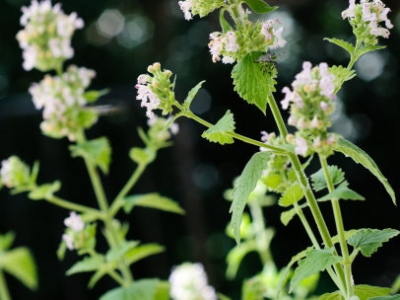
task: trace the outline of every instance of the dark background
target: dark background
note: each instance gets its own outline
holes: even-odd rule
[[[175,0],[142,1],[128,0],[62,0],[64,12],[76,11],[85,22],[85,28],[76,32],[73,41],[76,56],[69,62],[96,70],[97,76],[91,87],[101,89],[109,87],[112,92],[100,101],[123,108],[119,114],[103,117],[88,133],[89,137],[108,136],[113,146],[113,162],[109,175],[103,178],[106,191],[110,198],[116,195],[135,167],[126,155],[131,147],[142,145],[135,128],[146,125],[144,111],[136,100],[135,82],[138,75],[145,72],[148,65],[157,61],[178,75],[176,91],[178,99],[184,99],[189,89],[202,80],[207,80],[194,103],[196,113],[213,123],[229,108],[235,115],[238,132],[259,140],[261,130],[275,131],[270,111],[265,118],[258,109],[245,103],[232,91],[231,66],[212,63],[207,46],[209,32],[219,30],[217,14],[211,14],[208,18],[185,21]],[[177,200],[188,211],[185,217],[136,207],[129,216],[119,216],[131,224],[130,238],[146,243],[155,242],[166,246],[166,252],[146,259],[134,266],[135,278],[159,277],[167,280],[172,266],[187,261],[200,261],[205,265],[212,284],[221,292],[239,300],[241,280],[260,271],[261,267],[255,254],[245,259],[237,281],[224,280],[226,253],[235,243],[223,233],[230,218],[229,203],[221,196],[257,148],[238,143],[226,146],[211,144],[199,137],[204,129],[188,120],[179,120],[181,130],[172,147],[161,151],[158,159],[146,172],[133,192],[142,193],[157,191]],[[53,140],[42,135],[39,128],[41,113],[35,110],[26,91],[32,82],[40,81],[43,74],[37,71],[25,72],[22,68],[21,51],[15,38],[19,26],[20,7],[29,3],[24,0],[0,0],[0,160],[15,154],[31,165],[36,159],[42,163],[39,181],[44,183],[59,179],[64,183],[59,196],[92,206],[96,204],[82,161],[69,157],[67,140]],[[392,10],[390,17],[395,26],[389,40],[380,41],[388,48],[365,58],[357,70],[366,65],[365,75],[347,83],[338,96],[338,112],[334,117],[334,129],[358,145],[373,157],[398,194],[400,186],[398,172],[399,166],[399,83],[400,2],[394,0],[385,2]],[[115,285],[105,278],[91,291],[86,290],[89,274],[64,277],[65,272],[76,260],[75,253],[68,253],[63,263],[58,261],[55,254],[64,228],[63,222],[69,212],[44,202],[28,201],[24,195],[11,196],[5,188],[0,193],[0,234],[12,229],[17,235],[15,246],[26,245],[32,250],[39,267],[40,290],[33,294],[10,277],[6,277],[14,299],[94,299]],[[324,37],[351,38],[350,26],[339,16],[348,5],[348,1],[287,0],[270,3],[280,6],[279,15],[285,28],[288,45],[277,52],[279,77],[276,98],[282,99],[281,89],[292,81],[294,75],[300,71],[302,61],[308,60],[315,64],[325,61],[331,64],[346,64],[348,57],[338,48],[323,41]],[[330,162],[340,165],[346,173],[351,187],[366,197],[367,201],[354,203],[342,202],[345,228],[400,228],[398,211],[379,182],[360,166],[338,154]],[[358,258],[354,265],[355,282],[389,286],[400,272],[400,243],[397,237],[370,259]],[[299,222],[295,220],[285,229],[278,220],[282,208],[272,207],[265,211],[268,224],[276,228],[277,234],[271,246],[279,269],[287,264],[292,256],[310,244]],[[323,207],[328,216],[328,222],[332,225],[330,206]],[[124,18],[125,24],[116,26]],[[99,238],[99,249],[104,246]],[[106,27],[102,33],[100,24]]]

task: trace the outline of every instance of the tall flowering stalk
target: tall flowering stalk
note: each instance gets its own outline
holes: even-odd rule
[[[202,17],[219,7],[221,30],[210,34],[209,48],[212,61],[233,64],[232,76],[235,90],[245,101],[256,106],[265,113],[268,105],[272,111],[280,136],[263,131],[261,142],[236,134],[233,114],[229,111],[214,125],[195,115],[190,109],[191,102],[203,82],[194,87],[182,104],[177,101],[173,93],[175,81],[168,84],[160,90],[156,90],[160,75],[150,71],[150,75],[144,74],[138,77],[139,88],[138,99],[150,99],[156,105],[141,104],[151,110],[150,118],[154,109],[161,109],[164,114],[174,110],[174,118],[188,117],[208,127],[201,136],[212,142],[231,145],[236,139],[257,146],[261,151],[252,156],[234,186],[231,209],[232,215],[231,224],[233,235],[238,243],[243,239],[241,226],[244,209],[248,206],[253,215],[255,230],[263,230],[262,213],[256,213],[252,192],[262,184],[266,193],[273,192],[281,196],[277,203],[287,210],[282,213],[281,220],[286,226],[294,216],[298,216],[310,239],[312,246],[296,255],[289,264],[288,269],[298,263],[290,282],[289,292],[293,292],[302,280],[325,269],[339,290],[321,298],[360,299],[388,295],[388,289],[373,286],[355,285],[352,272],[352,264],[358,253],[369,256],[386,241],[400,233],[395,229],[364,229],[345,231],[339,200],[364,200],[363,196],[350,189],[344,173],[339,167],[328,164],[327,159],[336,152],[342,153],[372,172],[384,186],[395,203],[394,191],[371,158],[362,150],[336,133],[330,132],[331,122],[330,116],[335,110],[335,95],[344,83],[356,76],[352,66],[365,53],[384,48],[378,45],[378,37],[387,38],[392,25],[387,16],[390,10],[379,0],[362,0],[358,5],[354,0],[350,0],[350,5],[342,14],[343,18],[348,18],[356,38],[355,44],[334,38],[326,39],[350,53],[349,66],[329,66],[323,62],[313,67],[310,62],[304,62],[302,71],[297,75],[290,88],[286,86],[282,91],[284,95],[281,105],[284,110],[289,109],[288,125],[294,127],[294,133],[289,132],[274,96],[277,74],[277,68],[270,51],[283,46],[287,43],[282,36],[283,30],[278,19],[252,22],[248,16],[253,12],[265,14],[277,9],[260,0],[237,1],[231,0],[213,5],[207,1],[197,0],[179,1],[186,20],[198,14]],[[264,236],[254,235],[255,246],[248,246],[247,239],[245,248],[256,247],[266,268],[271,268],[269,255]],[[336,237],[333,236],[320,209],[320,201],[331,201],[335,223]],[[249,288],[250,294],[265,297],[267,293],[262,285],[268,271],[263,270],[263,276],[256,278],[257,285]],[[321,170],[309,176],[308,165],[315,155],[319,158]],[[310,209],[315,228],[311,225],[303,210]],[[311,157],[307,162],[302,162],[301,157]],[[372,236],[377,237],[372,244],[368,242]],[[162,95],[161,90],[168,92],[168,97]],[[326,193],[317,201],[317,194]],[[241,256],[249,250],[241,250]],[[270,270],[270,274],[281,276]],[[282,275],[281,283],[287,278]]]

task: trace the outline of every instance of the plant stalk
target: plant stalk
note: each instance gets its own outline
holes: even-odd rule
[[[11,300],[11,297],[6,283],[4,274],[2,270],[0,268],[0,300]]]

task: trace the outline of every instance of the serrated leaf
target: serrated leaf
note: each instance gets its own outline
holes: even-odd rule
[[[336,38],[325,38],[323,39],[338,46],[342,48],[347,51],[350,55],[354,52],[354,46],[351,44],[343,40]]]
[[[157,254],[162,252],[166,249],[162,246],[157,244],[143,244],[131,249],[125,254],[125,258],[128,265],[129,265],[149,256]]]
[[[394,295],[393,296],[389,296],[375,297],[369,299],[371,300],[400,300],[400,295]]]
[[[362,55],[367,53],[370,52],[385,49],[386,47],[387,46],[375,45],[376,46],[368,45],[370,46],[365,46],[359,49],[357,53],[357,57],[361,57]]]
[[[135,206],[139,206],[157,209],[169,212],[180,214],[185,214],[185,211],[180,207],[178,203],[174,201],[167,197],[162,196],[157,193],[149,193],[145,194],[130,196],[124,199],[124,211],[129,214]]]
[[[209,128],[205,131],[203,132],[202,137],[205,138],[211,142],[216,142],[222,144],[230,144],[234,142],[234,139],[226,134],[228,132],[234,132],[235,128],[235,123],[234,118],[232,113],[228,110],[222,118],[213,126]]]
[[[352,69],[350,70],[340,65],[338,66],[333,66],[329,68],[329,74],[330,72],[334,76],[333,83],[335,87],[335,93],[339,90],[344,82],[352,79],[357,76],[356,71]]]
[[[369,300],[373,297],[381,296],[385,296],[390,294],[390,288],[373,286],[363,284],[361,285],[355,285],[354,288],[354,294],[358,296],[360,300]]]
[[[327,184],[324,173],[323,169],[320,169],[320,170],[313,174],[311,177],[313,189],[317,192],[327,188]],[[341,183],[345,180],[344,173],[341,169],[334,165],[330,166],[328,166],[328,171],[334,185],[335,186]]]
[[[365,200],[365,198],[356,192],[347,187],[347,183],[343,183],[332,192],[318,199],[318,201],[328,201],[332,199],[347,200]]]
[[[225,18],[224,16],[225,10],[221,9],[220,11],[219,20],[222,31],[222,33],[225,33],[231,30],[232,30],[232,28]]]
[[[107,262],[111,262],[116,261],[120,259],[125,256],[126,253],[135,247],[139,244],[138,242],[130,241],[126,241],[122,243],[121,243],[117,246],[110,249],[106,254],[105,258]]]
[[[359,248],[364,256],[369,257],[376,252],[379,247],[381,247],[383,243],[398,235],[400,232],[394,229],[385,229],[381,230],[375,229],[360,229],[348,239],[348,244],[356,248]]]
[[[308,247],[308,248],[298,253],[294,256],[292,258],[288,265],[287,265],[281,273],[280,279],[278,284],[277,293],[276,297],[279,298],[280,291],[281,291],[287,280],[289,276],[289,272],[290,272],[292,266],[297,262],[305,257],[306,257],[308,251],[312,250],[314,248],[312,247]]]
[[[0,269],[2,269],[9,274],[13,276],[21,282],[26,286],[32,290],[37,289],[38,285],[38,279],[35,262],[33,257],[31,253],[27,248],[23,247],[19,247],[14,249],[7,252],[0,253]]]
[[[284,226],[287,226],[289,223],[293,218],[296,214],[296,211],[293,207],[292,209],[282,212],[280,218],[281,221]]]
[[[90,161],[95,165],[99,167],[103,172],[103,173],[107,174],[109,169],[109,165],[111,160],[111,147],[107,138],[105,137],[101,137],[96,139],[77,144],[70,147],[72,157],[82,157]]]
[[[353,235],[358,231],[356,229],[352,229],[352,230],[345,231],[345,239],[346,241]],[[339,236],[337,235],[336,235],[332,237],[332,243],[335,244],[340,242]]]
[[[100,300],[130,300],[134,299],[147,300],[159,300],[154,298],[159,283],[159,279],[143,279],[135,281],[131,286],[125,288],[121,287],[113,289],[114,290],[109,291],[102,296],[101,296]]]
[[[190,108],[191,103],[196,95],[197,95],[198,91],[201,89],[202,85],[205,81],[201,81],[194,87],[190,90],[185,100],[184,101],[183,106],[188,109]]]
[[[383,175],[376,164],[368,154],[364,151],[349,141],[345,140],[344,138],[340,138],[338,142],[337,148],[334,150],[340,152],[346,156],[351,158],[357,163],[361,164],[365,168],[371,172],[384,186],[387,192],[390,196],[394,204],[396,205],[396,197],[394,191],[390,185],[387,180]]]
[[[287,207],[292,205],[296,203],[302,199],[304,195],[300,185],[296,182],[288,188],[284,193],[280,199],[279,198],[278,204],[283,207]]]
[[[234,89],[239,95],[242,98],[250,104],[256,105],[265,115],[266,112],[268,95],[275,91],[275,87],[276,82],[274,79],[276,72],[273,76],[268,72],[263,72],[260,67],[260,64],[255,61],[264,53],[260,52],[251,52],[241,59],[233,68],[231,76],[233,79]]]
[[[246,165],[239,178],[236,186],[233,193],[233,201],[230,208],[230,212],[232,213],[231,221],[231,225],[233,229],[235,238],[237,243],[240,243],[240,226],[242,219],[242,215],[248,198],[250,194],[254,189],[256,187],[257,183],[261,176],[263,171],[267,166],[267,164],[272,154],[271,152],[259,152],[253,155]]]
[[[129,157],[135,162],[138,164],[148,164],[152,162],[153,162],[156,157],[156,155],[155,151],[149,148],[143,148],[135,147],[131,149],[129,153]]]
[[[90,257],[86,257],[76,263],[68,270],[67,269],[66,275],[70,275],[78,273],[95,271],[101,268],[102,265],[105,264],[104,257],[99,255],[99,256]]]
[[[299,265],[295,270],[293,278],[291,279],[290,288],[289,292],[293,291],[297,284],[304,279],[316,273],[324,270],[328,267],[336,263],[341,262],[342,258],[338,256],[333,254],[334,253],[333,249],[319,249],[317,250],[312,250],[308,252],[306,258],[300,261],[299,260]]]
[[[60,181],[56,181],[50,184],[43,184],[37,187],[28,194],[28,197],[33,200],[42,200],[51,198],[54,194],[55,193],[60,190],[61,186],[61,182]]]
[[[279,7],[272,7],[262,0],[245,0],[246,4],[255,12],[259,14],[264,14],[269,13],[277,9]]]

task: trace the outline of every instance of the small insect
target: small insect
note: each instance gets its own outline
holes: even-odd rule
[[[260,64],[260,69],[265,75],[266,73],[270,74],[276,69],[277,59],[278,57],[274,54],[270,52],[267,52],[259,57],[255,62]]]

